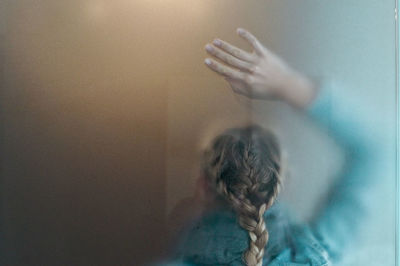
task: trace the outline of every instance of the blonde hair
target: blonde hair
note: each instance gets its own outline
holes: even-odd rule
[[[242,257],[245,265],[262,265],[265,247],[268,241],[269,236],[264,218],[264,214],[267,209],[271,207],[279,191],[281,181],[281,151],[276,138],[271,132],[255,125],[252,125],[240,128],[232,128],[227,130],[213,140],[209,148],[206,149],[203,156],[202,168],[208,185],[216,194],[220,198],[236,211],[239,223],[242,228],[248,231],[250,242],[248,249],[244,252]]]

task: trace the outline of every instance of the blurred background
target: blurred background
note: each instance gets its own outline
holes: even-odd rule
[[[290,175],[280,200],[288,203],[300,220],[307,221],[332,183],[343,162],[342,151],[306,118],[281,103],[273,102],[258,102],[252,103],[232,93],[226,82],[204,66],[204,45],[217,37],[249,50],[249,46],[234,33],[237,27],[249,29],[264,44],[287,61],[295,68],[312,77],[336,78],[349,86],[330,93],[339,93],[349,89],[372,109],[366,116],[372,128],[381,128],[387,135],[387,174],[380,183],[384,205],[377,208],[377,214],[362,237],[365,248],[360,246],[346,261],[347,265],[395,265],[395,162],[396,89],[394,0],[341,0],[331,1],[301,0],[241,1],[237,0],[203,1],[169,0],[114,0],[56,1],[0,0],[0,122],[1,251],[0,262],[4,265],[139,265],[153,261],[165,254],[168,232],[173,226],[168,221],[168,215],[180,200],[193,194],[199,171],[200,152],[210,138],[227,127],[256,121],[277,133],[287,154]]]

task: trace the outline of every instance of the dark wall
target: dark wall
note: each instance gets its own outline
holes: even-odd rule
[[[135,71],[134,53],[130,53],[131,59],[119,53],[120,43],[108,40],[107,32],[112,34],[112,28],[105,32],[90,24],[74,25],[80,17],[72,17],[72,11],[80,11],[78,3],[61,5],[48,2],[10,4],[7,32],[1,38],[1,69],[2,73],[0,106],[1,110],[1,227],[1,265],[138,265],[157,257],[162,250],[165,239],[165,185],[166,95],[165,82],[151,74]]]

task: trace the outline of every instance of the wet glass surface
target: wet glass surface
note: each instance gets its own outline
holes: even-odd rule
[[[210,1],[160,0],[14,1],[0,1],[0,58],[1,84],[0,101],[2,214],[1,219],[1,265],[139,265],[165,262],[178,263],[171,257],[182,236],[182,230],[189,228],[202,213],[203,207],[198,198],[204,196],[201,163],[203,152],[215,136],[232,127],[257,124],[272,131],[280,142],[285,179],[277,201],[288,208],[292,220],[301,225],[314,221],[320,212],[331,205],[339,206],[327,220],[344,224],[334,235],[349,235],[344,227],[358,232],[353,244],[341,250],[337,265],[395,265],[396,205],[396,62],[394,1],[318,1],[314,0],[296,1]],[[247,29],[266,47],[294,69],[323,88],[327,108],[316,109],[314,116],[283,101],[258,99],[253,100],[234,92],[225,79],[205,66],[205,45],[218,38],[252,53],[253,47],[236,33],[238,26]],[[341,183],[341,198],[333,200],[330,192]],[[354,212],[343,211],[359,200],[361,207]],[[280,238],[270,229],[270,243]],[[283,218],[273,223],[284,224],[289,221]],[[319,239],[315,245],[330,246]],[[359,178],[346,180],[347,175]],[[326,249],[318,254],[324,258]],[[232,229],[227,235],[238,233]],[[357,161],[359,153],[364,160]]]

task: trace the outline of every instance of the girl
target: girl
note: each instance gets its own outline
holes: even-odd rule
[[[229,129],[215,139],[204,153],[202,165],[202,201],[204,210],[199,218],[188,228],[177,249],[173,265],[328,265],[340,259],[343,253],[356,235],[359,221],[364,220],[371,193],[371,183],[379,168],[381,147],[376,145],[379,135],[370,134],[365,125],[352,118],[357,109],[350,105],[351,97],[342,97],[339,102],[329,93],[335,85],[332,81],[322,81],[321,86],[290,67],[281,59],[266,48],[248,30],[238,29],[238,34],[250,43],[254,49],[253,53],[246,52],[224,41],[218,39],[205,47],[208,53],[225,64],[211,58],[205,60],[206,65],[212,70],[225,78],[235,93],[241,94],[253,99],[278,99],[306,113],[329,132],[346,151],[347,158],[343,176],[333,188],[326,204],[313,221],[306,225],[296,225],[290,222],[282,207],[274,203],[282,181],[281,153],[279,145],[274,135],[261,127],[252,125],[246,127]],[[331,106],[329,102],[335,102],[336,106]]]

